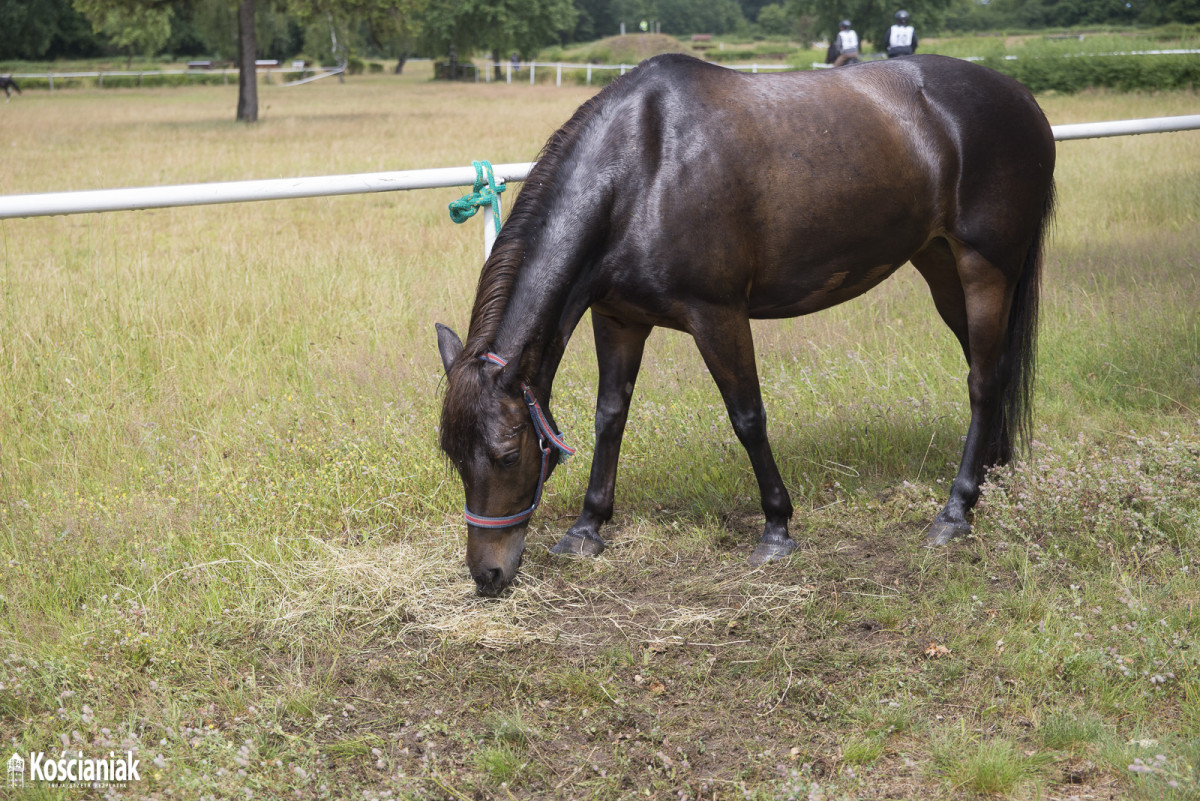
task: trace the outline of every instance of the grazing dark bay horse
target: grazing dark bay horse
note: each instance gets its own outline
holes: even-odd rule
[[[560,554],[596,555],[606,547],[598,531],[612,515],[619,450],[646,338],[655,325],[690,333],[713,377],[758,481],[766,528],[749,562],[756,565],[785,556],[797,547],[787,531],[793,508],[771,452],[749,320],[810,314],[861,295],[910,261],[927,281],[937,310],[960,343],[969,367],[970,426],[950,497],[928,530],[928,541],[941,545],[966,533],[986,467],[1009,460],[1018,436],[1028,433],[1043,235],[1053,210],[1055,148],[1049,124],[1029,92],[1005,76],[961,60],[926,55],[812,73],[746,75],[676,54],[651,59],[589,100],[549,139],[482,269],[465,345],[449,328],[438,325],[438,344],[448,379],[440,427],[441,446],[463,479],[466,500],[467,564],[481,594],[496,595],[512,581],[521,563],[526,529],[545,482],[568,448],[549,413],[553,382],[569,337],[590,307],[599,367],[595,450],[584,505],[579,517],[552,550]]]
[[[0,87],[5,91],[6,97],[6,103],[11,97],[12,90],[16,90],[18,94],[22,94],[21,90],[11,75],[6,76],[0,76]]]

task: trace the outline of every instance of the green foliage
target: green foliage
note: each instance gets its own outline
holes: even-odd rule
[[[999,30],[1015,28],[1033,30],[1103,25],[1161,25],[1167,23],[1200,23],[1200,2],[1196,0],[1088,0],[993,0],[988,3],[957,3],[949,8],[945,19],[946,27],[955,30]]]
[[[696,33],[723,34],[730,33],[746,27],[746,21],[740,8],[734,0],[657,0],[653,5],[651,19],[661,23],[661,32],[673,35],[684,36]]]
[[[421,39],[428,54],[445,55],[453,45],[461,56],[480,50],[504,56],[511,51],[530,54],[571,30],[575,26],[576,12],[570,0],[430,0],[425,11]]]
[[[527,763],[509,746],[485,746],[476,755],[474,761],[479,770],[485,775],[490,783],[497,785],[513,783],[519,776],[521,771]]]
[[[704,59],[720,63],[747,63],[755,61],[784,61],[797,53],[795,47],[789,42],[776,39],[755,42],[752,46],[730,47],[721,50],[711,49],[704,53]],[[810,55],[806,52],[799,51],[804,55]]]
[[[91,25],[75,8],[69,0],[0,0],[0,53],[7,59],[33,59],[52,58],[64,54],[96,55],[100,50],[101,42],[91,29]]]
[[[234,83],[235,77],[221,74],[192,74],[181,75],[109,75],[100,80],[93,79],[97,86],[104,89],[182,87],[204,85],[222,85]],[[55,88],[60,88],[60,81],[56,79]]]
[[[788,36],[796,34],[797,22],[781,3],[773,3],[762,8],[759,12],[757,19],[757,23],[761,32],[769,36]]]
[[[1089,744],[1098,741],[1104,733],[1104,726],[1100,719],[1090,714],[1069,714],[1062,711],[1050,715],[1038,729],[1037,734],[1045,748],[1068,751],[1083,748]]]
[[[1191,55],[1156,55],[1150,56],[1116,55],[1045,56],[1025,55],[1013,60],[988,59],[985,63],[993,68],[1010,75],[1037,93],[1049,91],[1073,92],[1088,88],[1106,87],[1126,91],[1149,91],[1175,89],[1200,86],[1200,59]]]
[[[131,55],[149,56],[158,53],[170,38],[173,9],[155,4],[142,4],[118,2],[111,0],[73,0],[75,5],[91,22],[96,31],[106,36],[113,45]]]
[[[1047,758],[1025,755],[1007,739],[992,739],[979,742],[965,741],[951,734],[945,736],[935,745],[934,767],[954,789],[987,795],[1009,794],[1022,782],[1035,776]]]

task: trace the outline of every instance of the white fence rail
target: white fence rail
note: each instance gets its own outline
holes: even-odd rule
[[[1054,137],[1056,141],[1168,132],[1200,129],[1200,114],[1192,115],[1074,124],[1068,124],[1053,126]]]
[[[0,219],[20,218],[85,213],[316,197],[407,190],[472,186],[477,178],[473,167],[444,168],[342,175],[80,191],[0,196]],[[1054,137],[1057,141],[1200,129],[1200,114],[1192,115],[1053,126]],[[518,182],[526,179],[534,163],[514,163],[493,166],[496,183]],[[489,251],[494,235],[492,208],[484,208],[485,251]]]
[[[48,90],[55,91],[55,79],[94,78],[101,88],[105,78],[118,78],[137,77],[139,84],[145,77],[166,76],[184,76],[199,77],[219,75],[226,81],[232,76],[236,77],[240,71],[236,68],[190,68],[167,70],[118,70],[30,73],[12,73],[10,77],[23,80],[30,79],[44,79],[48,81]],[[259,66],[256,70],[258,74],[307,74],[305,78],[283,84],[291,86],[343,73],[345,67],[265,67]]]
[[[540,70],[544,73],[548,69],[554,69],[556,86],[561,86],[564,71],[585,71],[585,84],[591,85],[594,75],[599,72],[616,71],[621,75],[634,68],[636,64],[584,64],[565,62],[540,62],[498,63],[490,62],[473,62],[476,68],[476,82],[480,82],[479,75],[483,75],[483,82],[491,82],[500,80],[494,77],[495,68],[500,66],[505,82],[510,84],[517,80],[523,80],[519,75],[524,71],[531,85],[535,84]],[[757,73],[761,71],[789,71],[798,69],[790,64],[754,64],[719,64],[729,69]]]

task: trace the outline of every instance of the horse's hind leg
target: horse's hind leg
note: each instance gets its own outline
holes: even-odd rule
[[[959,340],[969,365],[968,383],[971,417],[959,470],[953,483],[949,499],[928,530],[926,540],[932,544],[945,544],[970,532],[967,514],[977,501],[986,467],[999,456],[997,442],[1005,436],[1002,403],[1012,366],[1005,360],[1009,315],[1015,280],[976,251],[960,245],[955,254],[944,242],[938,242],[911,260],[929,284],[940,315]]]
[[[793,508],[774,459],[767,435],[766,415],[757,374],[751,328],[745,311],[725,308],[697,309],[691,321],[691,333],[724,400],[735,432],[749,457],[758,483],[766,523],[760,542],[749,559],[751,565],[755,566],[789,555],[797,546],[788,533],[788,523],[793,513]]]
[[[555,554],[578,555],[598,555],[606,548],[598,529],[612,517],[619,453],[637,375],[639,371],[645,342],[651,330],[649,326],[624,324],[593,310],[592,319],[599,371],[595,424],[596,442],[588,488],[581,513],[570,529],[551,550]]]

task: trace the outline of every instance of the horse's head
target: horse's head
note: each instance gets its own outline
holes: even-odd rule
[[[554,430],[530,389],[515,379],[515,367],[494,354],[463,360],[463,343],[453,331],[439,324],[437,328],[439,349],[448,380],[441,421],[440,444],[462,479],[466,501],[464,512],[467,524],[467,564],[481,595],[496,596],[513,581],[522,560],[527,524],[540,499],[543,485],[557,463],[560,453],[571,453]]]

